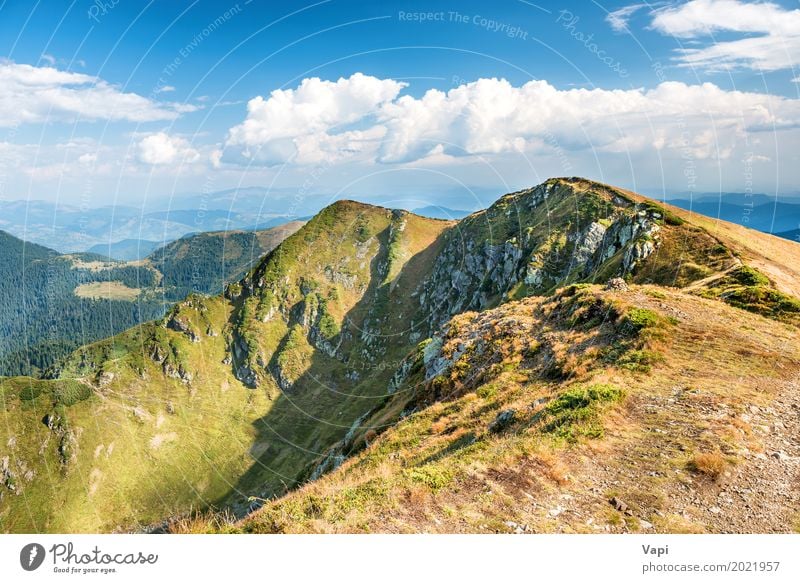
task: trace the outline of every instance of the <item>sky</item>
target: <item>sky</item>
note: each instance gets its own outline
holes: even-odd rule
[[[39,199],[90,207],[114,204],[147,204],[183,195],[254,186],[280,191],[361,199],[412,200],[472,209],[485,203],[485,193],[501,194],[534,185],[552,176],[584,176],[657,196],[728,191],[787,195],[800,193],[800,4],[788,1],[706,0],[633,2],[494,0],[409,1],[125,0],[24,1],[0,0],[0,200]]]

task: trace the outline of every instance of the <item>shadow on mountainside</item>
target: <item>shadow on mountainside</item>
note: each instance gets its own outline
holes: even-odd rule
[[[370,263],[368,286],[361,298],[344,316],[341,331],[329,342],[338,348],[334,357],[315,347],[305,372],[286,390],[281,390],[268,413],[253,423],[256,435],[250,450],[254,463],[225,496],[216,501],[213,506],[228,508],[238,517],[255,508],[260,502],[248,502],[248,497],[267,499],[280,496],[303,483],[310,474],[310,464],[324,455],[329,448],[344,437],[358,419],[388,399],[389,381],[402,360],[428,332],[428,324],[424,321],[419,301],[412,293],[435,259],[447,231],[440,233],[434,243],[410,258],[392,281],[386,281],[385,267],[389,253],[389,227],[375,235],[380,247]],[[287,343],[288,332],[265,367],[265,373],[272,375],[278,353]]]

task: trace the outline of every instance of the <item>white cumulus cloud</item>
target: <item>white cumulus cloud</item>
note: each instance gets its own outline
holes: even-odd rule
[[[164,132],[159,132],[144,137],[138,144],[138,157],[141,162],[151,165],[163,165],[177,163],[183,163],[190,164],[196,162],[200,159],[200,153],[184,138],[177,136],[171,136]]]
[[[494,154],[546,148],[548,144],[567,150],[591,149],[608,152],[641,151],[668,148],[685,148],[687,139],[696,156],[709,157],[723,155],[747,133],[796,127],[794,120],[800,119],[800,101],[762,94],[724,90],[712,84],[692,85],[676,82],[666,82],[650,90],[557,89],[545,81],[531,81],[517,88],[504,79],[482,79],[448,91],[430,90],[418,99],[406,95],[384,107],[380,118],[387,128],[379,153],[381,162],[407,162],[422,158],[434,150],[453,156]]]
[[[90,121],[97,120],[144,122],[174,119],[182,112],[195,110],[194,106],[158,103],[134,93],[124,92],[103,80],[93,76],[65,71],[48,66],[39,67],[0,60],[0,126],[12,126],[21,124],[60,121],[72,122],[78,119]]]
[[[319,151],[310,151],[319,146],[323,152],[337,152],[360,151],[362,140],[375,134],[345,127],[377,113],[382,105],[394,99],[407,84],[390,79],[380,79],[355,72],[350,78],[340,78],[336,82],[307,77],[296,89],[274,90],[267,99],[259,96],[248,102],[247,117],[243,123],[230,129],[226,146],[241,146],[244,156],[275,163],[291,160],[300,163],[311,162],[305,155],[309,152],[314,160],[318,157]]]
[[[356,83],[371,88],[369,92],[353,91],[348,80],[303,82],[300,87],[318,86],[323,89],[297,94],[301,89],[276,92],[267,100],[252,100],[246,120],[230,130],[223,157],[218,149],[211,161],[275,164],[289,162],[295,165],[345,163],[401,165],[418,164],[454,167],[465,161],[483,159],[498,163],[522,153],[532,160],[549,156],[593,160],[604,165],[629,163],[633,160],[710,160],[713,166],[726,159],[733,167],[741,156],[767,156],[778,144],[796,143],[800,136],[800,100],[773,95],[724,89],[712,83],[690,85],[680,82],[666,82],[649,89],[558,88],[541,79],[516,86],[504,79],[481,79],[444,91],[432,89],[419,96],[400,95],[401,83],[364,77]]]

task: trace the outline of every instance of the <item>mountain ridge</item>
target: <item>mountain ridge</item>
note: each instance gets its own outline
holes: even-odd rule
[[[466,390],[463,375],[503,379],[491,389],[499,402],[512,401],[519,382],[505,376],[503,359],[526,363],[530,382],[540,383],[553,403],[566,403],[571,390],[587,402],[585,414],[601,420],[587,426],[567,408],[547,411],[563,422],[570,447],[553,449],[554,461],[580,450],[604,433],[601,414],[660,371],[661,343],[680,330],[680,297],[695,306],[713,306],[722,319],[743,315],[756,334],[771,333],[786,343],[796,337],[797,300],[789,296],[797,286],[791,261],[800,253],[790,242],[772,238],[764,249],[736,228],[713,221],[698,226],[696,216],[620,189],[577,178],[552,179],[536,187],[503,196],[489,208],[455,224],[350,201],[335,202],[286,239],[220,297],[189,296],[160,320],[78,350],[45,380],[4,380],[7,426],[44,440],[54,433],[61,444],[45,453],[61,474],[48,478],[65,492],[54,502],[42,498],[50,489],[37,480],[35,451],[26,451],[17,439],[4,471],[37,509],[33,524],[7,496],[0,512],[1,527],[13,531],[70,529],[82,531],[144,528],[197,508],[225,508],[236,516],[253,515],[235,528],[255,531],[280,529],[270,517],[296,501],[311,510],[297,521],[304,526],[309,515],[319,528],[361,529],[347,518],[360,504],[370,505],[387,490],[367,474],[329,510],[304,497],[307,490],[337,480],[342,464],[403,430],[403,419],[421,419],[447,406],[448,393],[472,401],[481,384]],[[403,497],[416,488],[424,499],[463,485],[461,473],[431,465],[422,458],[401,470]],[[475,318],[485,317],[487,337],[472,350],[457,332]],[[531,309],[539,313],[519,346],[499,323],[528,317]],[[497,415],[487,443],[505,443],[502,429],[514,416],[492,407],[479,414],[482,420]],[[413,427],[409,442],[393,452],[411,456],[427,434]],[[576,334],[592,339],[582,352],[571,352],[569,339]],[[606,281],[633,289],[633,302],[621,291],[597,291]],[[108,456],[108,422],[124,437]],[[591,380],[588,373],[614,376],[615,383]],[[793,371],[797,357],[793,352],[780,361]],[[559,327],[555,337],[548,336],[551,315]],[[455,417],[454,440],[466,436]],[[696,347],[694,330],[680,346]],[[485,354],[506,355],[496,362],[484,360]],[[30,422],[45,417],[53,421],[43,426]],[[282,498],[311,479],[313,484]]]

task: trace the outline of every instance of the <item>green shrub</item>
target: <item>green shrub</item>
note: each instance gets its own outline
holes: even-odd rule
[[[618,366],[624,369],[636,372],[649,372],[652,365],[658,362],[662,362],[665,358],[660,354],[650,350],[643,350],[632,350],[624,353],[617,362]]]
[[[685,224],[684,220],[673,213],[665,210],[664,213],[664,220],[666,224],[673,226],[680,226]]]
[[[477,396],[485,400],[491,399],[493,397],[497,394],[497,386],[493,384],[487,384],[478,388],[476,392]]]
[[[768,278],[753,268],[748,266],[742,266],[730,273],[730,275],[735,281],[745,286],[769,286],[770,282]]]
[[[55,401],[65,406],[71,406],[87,399],[92,395],[92,391],[90,387],[73,379],[69,379],[58,382],[53,392]]]
[[[632,334],[636,334],[645,329],[654,328],[660,325],[662,318],[655,312],[645,308],[641,308],[633,307],[625,315],[623,323],[623,327],[625,331]]]
[[[413,482],[419,483],[423,484],[433,491],[437,492],[452,482],[453,478],[452,473],[445,469],[435,467],[437,466],[426,465],[422,467],[409,470],[407,474]]]
[[[40,382],[32,381],[31,383],[24,387],[19,391],[19,399],[22,401],[32,401],[41,395],[44,391]]]
[[[335,320],[330,314],[326,312],[320,317],[319,324],[319,328],[320,332],[325,339],[329,340],[336,336],[340,331],[338,323]]]

